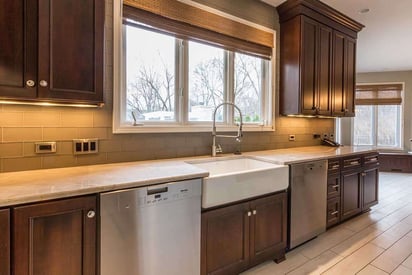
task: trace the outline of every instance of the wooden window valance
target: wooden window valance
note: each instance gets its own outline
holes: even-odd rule
[[[138,24],[146,24],[160,31],[168,33],[180,38],[202,42],[223,48],[227,50],[249,54],[267,59],[271,59],[274,45],[274,33],[249,25],[245,24],[176,0],[123,0],[123,23],[134,25],[133,21]]]
[[[357,85],[356,88],[355,104],[358,105],[400,105],[402,102],[402,96],[403,84],[372,84],[370,85]]]

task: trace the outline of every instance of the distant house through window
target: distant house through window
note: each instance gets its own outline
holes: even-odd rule
[[[403,125],[402,96],[403,88],[403,84],[379,84],[357,85],[355,101],[356,107],[356,114],[354,119],[353,140],[353,145],[369,145],[376,146],[383,149],[402,149]]]

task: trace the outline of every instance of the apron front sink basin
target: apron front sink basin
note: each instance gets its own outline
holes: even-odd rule
[[[287,189],[289,184],[289,167],[286,165],[281,165],[245,157],[237,158],[225,158],[209,160],[193,161],[187,162],[209,172],[209,177],[204,178],[202,189],[202,208],[208,208],[262,195]]]

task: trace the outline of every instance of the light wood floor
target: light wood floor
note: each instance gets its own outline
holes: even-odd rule
[[[344,223],[324,233],[317,238],[297,248],[286,254],[286,261],[279,264],[272,262],[266,262],[241,274],[244,275],[302,274],[337,274],[341,275],[360,274],[366,275],[383,274],[405,274],[412,275],[412,174],[388,173],[380,173],[380,203],[373,207],[371,211]]]

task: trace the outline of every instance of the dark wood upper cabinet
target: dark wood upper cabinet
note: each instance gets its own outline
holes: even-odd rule
[[[37,80],[37,0],[15,0],[13,1],[1,1],[0,8],[0,38],[2,42],[0,44],[0,97],[3,99],[7,98],[12,99],[36,98],[37,94],[37,90],[25,84],[29,80]]]
[[[0,37],[8,43],[2,43],[0,47],[0,98],[5,99],[31,101],[42,101],[62,103],[91,104],[103,104],[104,10],[104,0],[17,0],[15,1],[2,1],[0,9]]]
[[[355,74],[356,40],[340,32],[334,31],[333,36],[334,59],[333,74],[333,84],[332,115],[340,117],[351,117],[355,116],[354,96],[355,84]]]
[[[91,275],[96,274],[96,254],[97,240],[96,235],[97,229],[96,196],[88,196],[86,197],[74,198],[42,203],[28,205],[13,208],[13,275],[53,275],[57,274],[78,275]]]
[[[285,115],[338,116],[354,116],[355,61],[357,32],[361,30],[363,26],[328,6],[317,0],[290,0],[277,7],[281,24],[280,35],[280,114]],[[338,34],[344,34],[342,41]]]
[[[9,209],[1,209],[0,212],[0,274],[3,275],[9,275],[10,273],[10,213]]]

